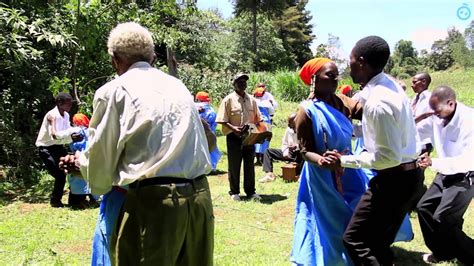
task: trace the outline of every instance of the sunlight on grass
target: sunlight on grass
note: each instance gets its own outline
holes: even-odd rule
[[[214,206],[215,222],[215,247],[214,256],[216,265],[288,265],[292,242],[295,200],[299,183],[286,183],[280,178],[274,182],[262,184],[257,182],[257,192],[264,198],[261,203],[250,201],[234,202],[229,199],[227,173],[208,177]],[[97,216],[98,209],[91,209],[80,211],[73,211],[67,208],[57,209],[49,208],[48,195],[52,185],[52,178],[46,175],[37,186],[31,188],[8,200],[3,200],[0,209],[0,265],[17,265],[24,264],[47,265],[90,265],[92,236]],[[428,250],[424,244],[416,215],[413,214],[411,218],[415,233],[415,239],[411,242],[395,244],[396,265],[423,265],[420,255]],[[279,148],[285,128],[287,116],[298,108],[296,103],[281,102],[275,118],[274,136],[270,147]],[[227,172],[227,164],[225,136],[218,136],[218,145],[224,156],[218,166],[218,170]],[[474,236],[474,215],[471,207],[465,215],[464,229],[469,235]],[[434,172],[427,170],[425,183],[429,184],[434,176]],[[265,175],[261,167],[256,167],[256,180]],[[277,163],[274,168],[277,175],[281,175],[281,163]]]

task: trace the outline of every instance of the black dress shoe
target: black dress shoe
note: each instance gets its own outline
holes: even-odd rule
[[[54,208],[60,208],[64,207],[63,203],[61,201],[55,200],[51,200],[50,202],[50,206]]]

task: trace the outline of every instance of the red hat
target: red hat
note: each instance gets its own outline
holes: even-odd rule
[[[339,87],[340,93],[341,93],[347,96],[351,91],[352,89],[353,88],[349,85],[340,85]]]
[[[311,85],[311,80],[312,76],[320,70],[326,63],[331,62],[332,62],[332,60],[327,58],[313,58],[305,63],[301,69],[299,73],[301,80],[307,85]]]
[[[85,115],[81,113],[78,113],[74,115],[72,121],[73,119],[73,123],[78,126],[89,127],[89,118]]]
[[[261,87],[256,87],[258,88],[255,88],[254,92],[254,96],[257,97],[261,97],[263,96],[265,92],[265,88]]]
[[[196,100],[199,100],[201,102],[210,102],[209,94],[207,92],[201,91],[196,94]]]

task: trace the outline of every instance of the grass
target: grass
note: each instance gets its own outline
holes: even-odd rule
[[[90,264],[92,238],[98,210],[94,209],[74,211],[67,208],[53,209],[48,206],[48,195],[52,186],[52,178],[45,174],[38,185],[24,190],[4,189],[0,198],[0,265],[22,265],[26,264],[43,265],[85,265]],[[215,243],[214,260],[216,265],[289,265],[289,256],[292,244],[294,211],[298,183],[286,183],[280,178],[273,183],[263,184],[257,183],[257,192],[261,194],[264,200],[260,203],[250,201],[232,202],[228,196],[228,183],[226,173],[209,177],[215,213]],[[395,265],[422,265],[421,254],[428,251],[423,241],[416,215],[412,215],[411,219],[416,238],[410,242],[394,244],[394,249],[397,259]],[[445,83],[459,89],[459,100],[472,106],[474,93],[470,87],[474,80],[474,71],[462,72],[433,73],[433,85]],[[286,123],[286,117],[298,107],[296,103],[281,102],[275,118],[274,137],[270,147],[279,147]],[[464,230],[469,236],[474,237],[474,216],[473,209],[469,208],[465,215]],[[218,167],[219,171],[227,171],[227,160],[225,152],[225,137],[218,136],[218,145],[224,155]],[[434,177],[434,173],[428,170],[425,183],[429,184]],[[264,175],[261,167],[256,167],[256,179]],[[282,163],[277,163],[275,167],[275,174],[281,174]],[[454,265],[445,262],[443,265]],[[470,80],[464,80],[465,75]]]

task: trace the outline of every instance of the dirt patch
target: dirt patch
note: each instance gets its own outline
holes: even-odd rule
[[[277,212],[272,214],[272,217],[273,223],[284,222],[290,220],[294,217],[294,207],[292,206],[287,206],[279,208]]]
[[[86,240],[88,241],[82,240],[84,241],[78,241],[71,243],[72,242],[66,243],[65,243],[59,246],[57,246],[53,249],[58,253],[73,254],[88,254],[91,252],[92,244],[92,240]]]
[[[27,203],[23,203],[19,206],[19,210],[21,214],[27,214],[33,212],[33,211],[43,209],[48,208],[48,205],[46,204],[35,204]]]

